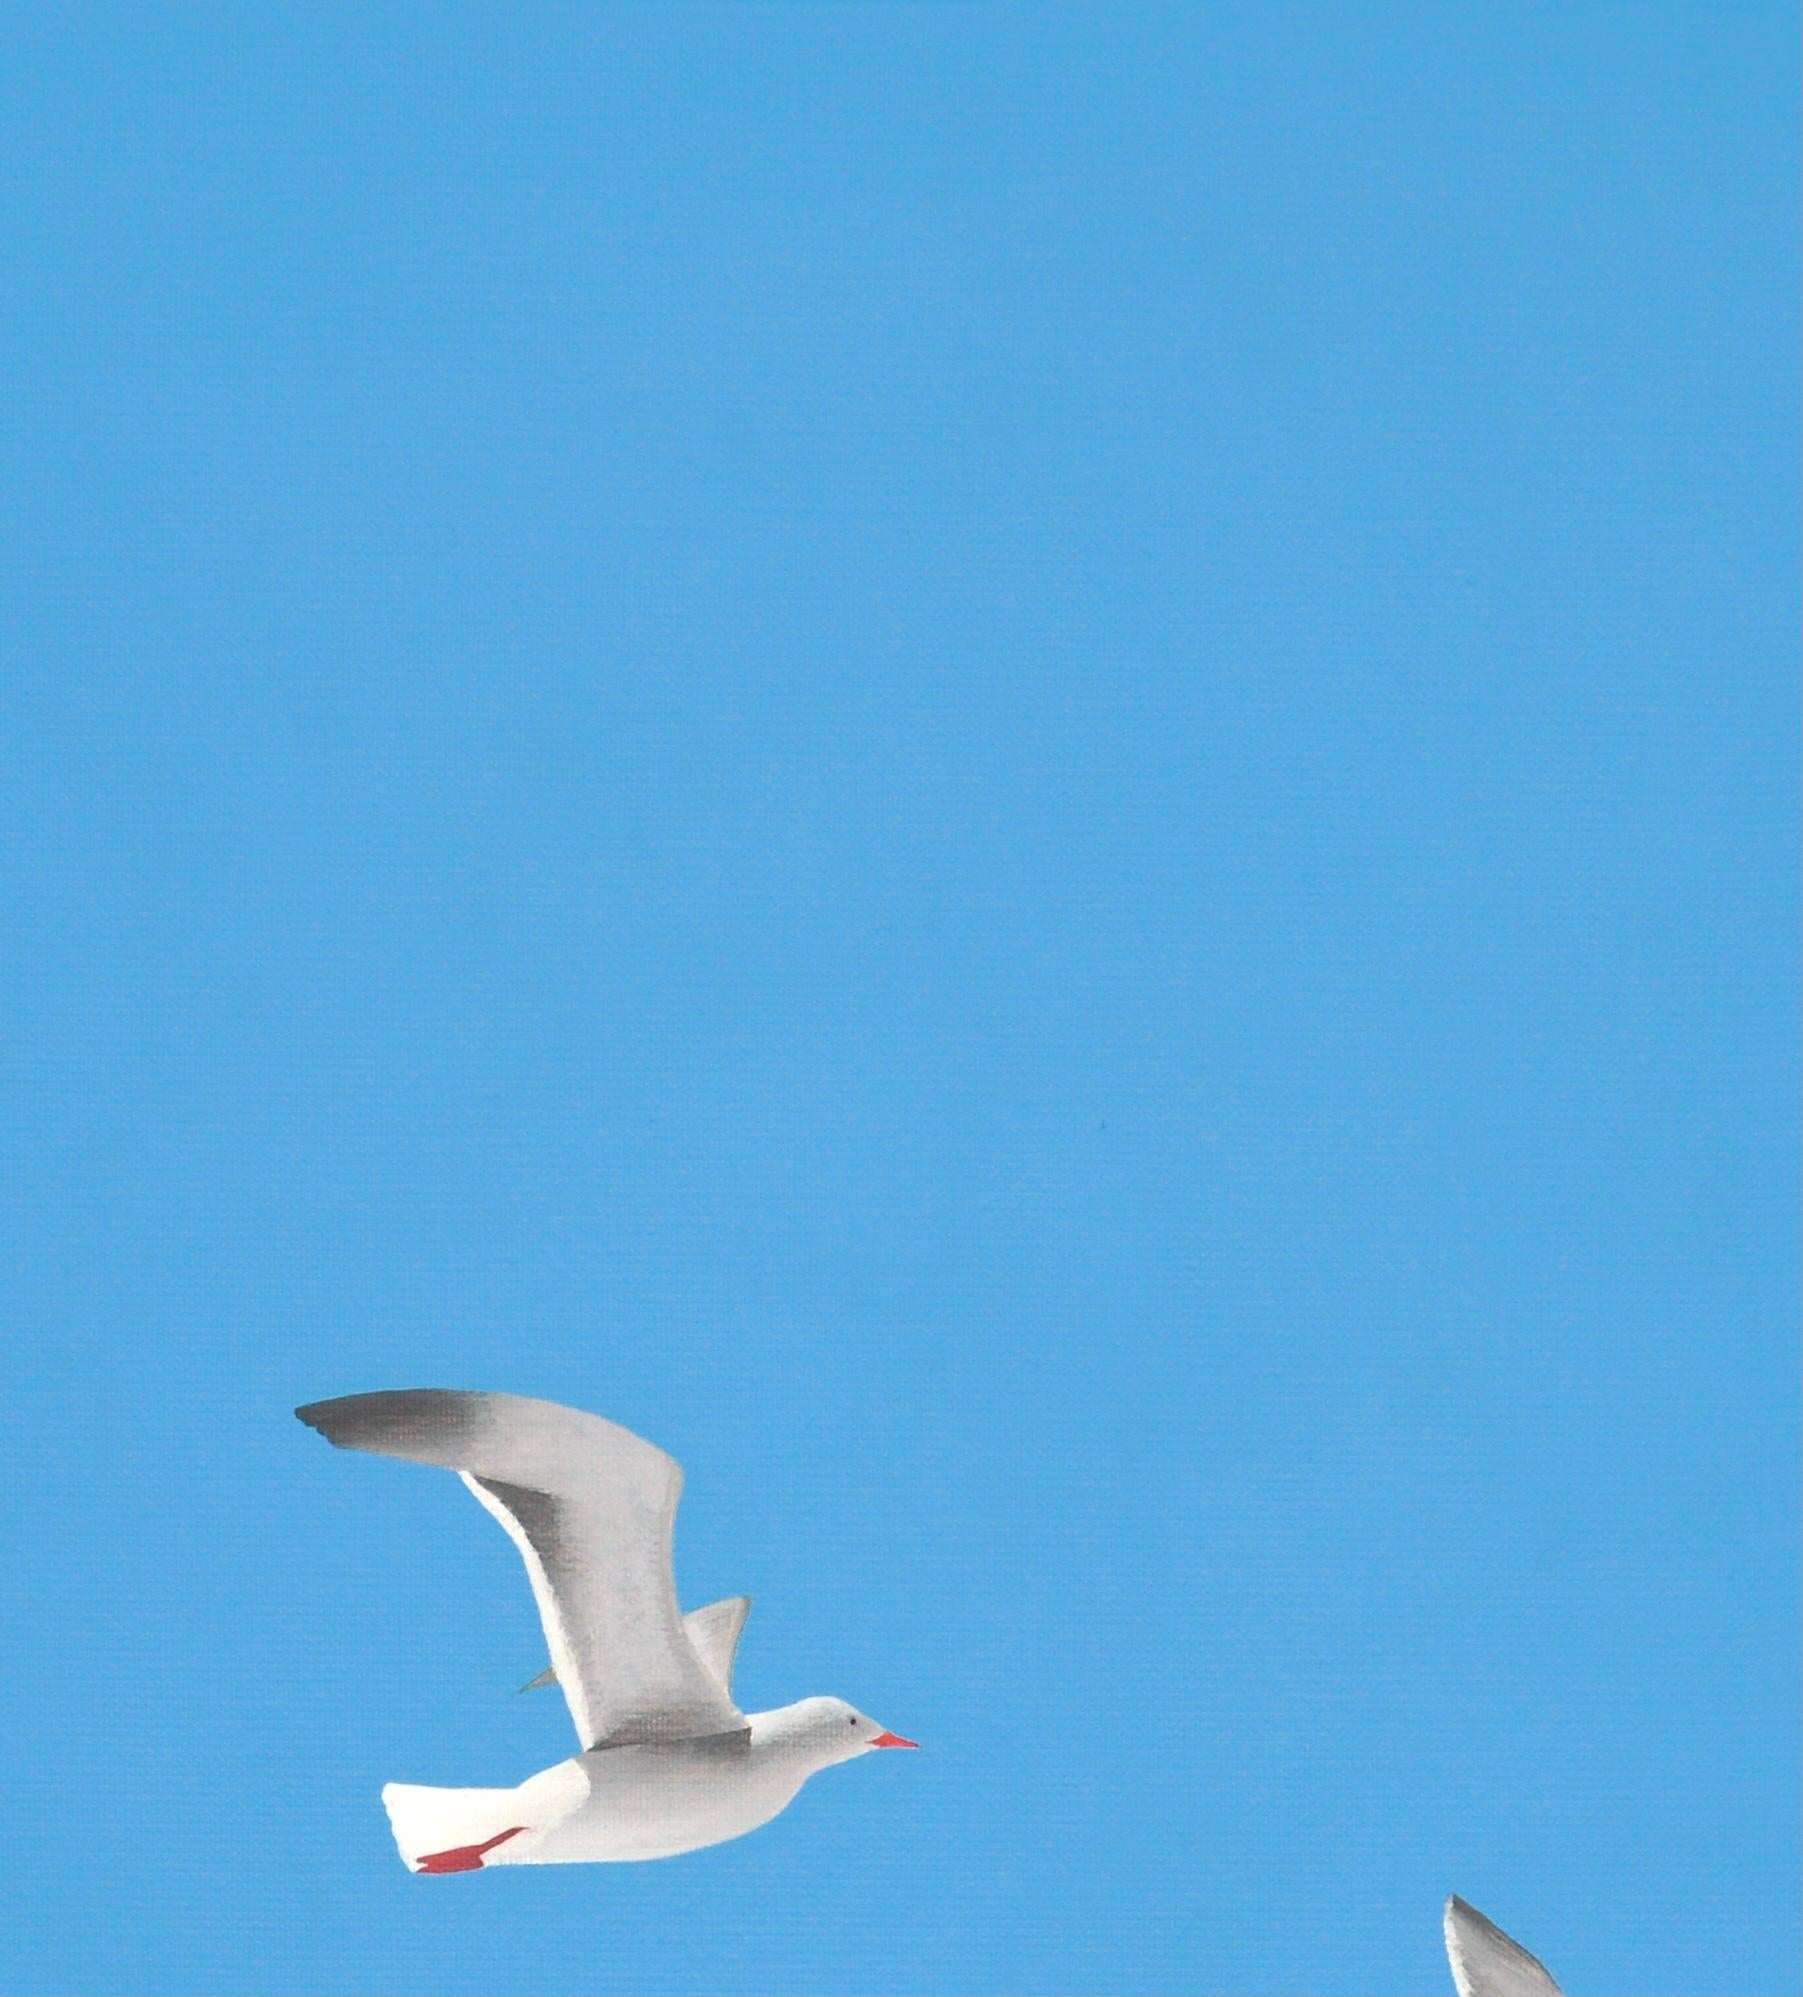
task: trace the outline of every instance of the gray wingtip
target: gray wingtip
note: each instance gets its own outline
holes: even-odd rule
[[[417,1399],[414,1395],[359,1394],[331,1398],[304,1404],[294,1409],[295,1418],[336,1447],[355,1447],[393,1425],[393,1407],[396,1402],[408,1403]]]
[[[334,1416],[335,1402],[327,1400],[305,1404],[293,1409],[295,1419],[336,1447],[343,1446],[338,1431],[340,1425]]]
[[[406,1455],[419,1446],[435,1447],[465,1436],[500,1397],[479,1392],[437,1388],[415,1388],[350,1394],[305,1404],[294,1410],[296,1418],[338,1447]]]
[[[293,1410],[296,1419],[339,1447],[348,1434],[371,1425],[370,1415],[380,1411],[371,1404],[387,1401],[389,1396],[361,1394],[329,1398],[301,1405]]]

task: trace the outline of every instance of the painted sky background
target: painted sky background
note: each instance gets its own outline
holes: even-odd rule
[[[1789,1992],[1798,1964],[1794,10],[1710,5],[738,5],[44,10],[12,20],[1,78],[3,462],[6,1592],[0,1986],[58,1993],[1396,1993],[1447,1989],[1438,1907],[1456,1889],[1514,1931],[1577,1993]],[[513,1551],[450,1478],[329,1452],[289,1418],[302,1399],[414,1384],[508,1387],[600,1410],[674,1451],[690,1472],[677,1549],[685,1601],[753,1592],[738,1689],[753,1706],[833,1691],[929,1746],[829,1773],[756,1838],[669,1865],[409,1878],[376,1802],[382,1781],[512,1782],[569,1750],[556,1698],[512,1695],[543,1654]]]

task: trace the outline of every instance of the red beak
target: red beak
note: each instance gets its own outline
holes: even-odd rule
[[[890,1732],[885,1732],[871,1739],[869,1745],[874,1748],[895,1748],[918,1749],[919,1743]]]

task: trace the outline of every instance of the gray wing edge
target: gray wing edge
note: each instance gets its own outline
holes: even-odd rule
[[[1446,1903],[1443,1925],[1447,1952],[1459,1997],[1562,1997],[1558,1986],[1543,1964],[1484,1915],[1454,1894]]]

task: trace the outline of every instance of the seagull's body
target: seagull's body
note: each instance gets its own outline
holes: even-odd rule
[[[430,1389],[352,1396],[302,1407],[296,1414],[336,1445],[454,1469],[519,1547],[528,1570],[558,1683],[570,1708],[582,1751],[511,1789],[444,1789],[389,1783],[382,1793],[401,1855],[415,1872],[470,1871],[504,1864],[626,1861],[673,1856],[740,1836],[777,1816],[818,1769],[880,1747],[913,1746],[835,1699],[817,1698],[747,1717],[731,1700],[732,1661],[749,1602],[741,1596],[681,1616],[674,1588],[670,1550],[682,1471],[666,1454],[614,1424],[570,1408],[515,1396]]]
[[[809,1775],[824,1764],[810,1748],[838,1747],[837,1732],[848,1731],[839,1701],[808,1701],[799,1706],[754,1716],[747,1730],[702,1739],[616,1747],[577,1755],[508,1790],[444,1790],[389,1783],[382,1794],[401,1852],[417,1870],[445,1871],[511,1863],[568,1863],[643,1860],[673,1856],[736,1838],[772,1820],[792,1801]],[[835,1709],[816,1716],[804,1711],[813,1705]],[[498,1839],[485,1853],[474,1849]]]

